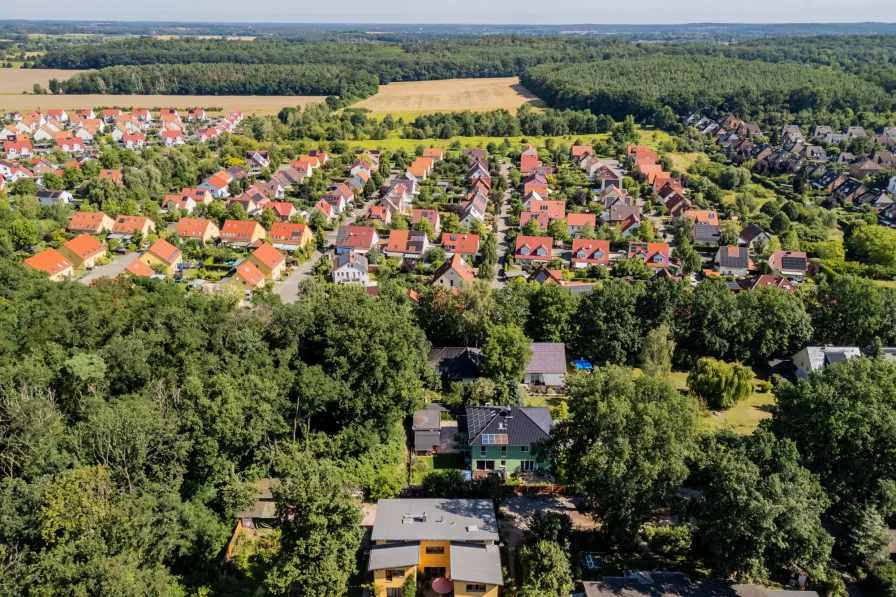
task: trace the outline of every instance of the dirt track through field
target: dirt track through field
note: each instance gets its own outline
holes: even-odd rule
[[[538,107],[543,107],[543,101],[522,86],[516,77],[504,78],[460,79],[396,83],[381,86],[377,94],[353,106],[367,108],[376,113],[387,113],[465,110],[482,111],[504,108],[513,111],[526,102]]]

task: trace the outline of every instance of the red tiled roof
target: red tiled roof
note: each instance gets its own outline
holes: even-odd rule
[[[24,264],[36,270],[44,272],[54,275],[59,273],[72,266],[72,263],[64,257],[55,249],[48,249],[25,260]]]
[[[282,242],[299,244],[306,235],[307,226],[304,224],[285,222],[275,222],[272,226],[270,233],[270,240]]]
[[[155,272],[138,258],[135,258],[125,269],[126,272],[138,277],[149,277],[153,276]]]
[[[253,256],[269,267],[271,270],[275,268],[285,261],[284,255],[282,254],[270,244],[264,243],[253,252]]]
[[[178,221],[176,229],[178,236],[190,238],[203,238],[209,226],[214,224],[211,220],[198,218],[182,218]]]
[[[173,265],[182,254],[180,250],[166,240],[159,238],[147,251],[157,257],[169,265]]]
[[[261,226],[258,222],[251,220],[226,220],[221,230],[221,237],[226,240],[250,240],[255,232]]]
[[[68,226],[69,231],[90,232],[94,233],[99,231],[106,216],[103,212],[83,212],[79,211],[74,214]]]
[[[236,271],[246,282],[248,284],[252,286],[258,286],[265,278],[263,273],[253,264],[247,260],[246,260],[237,267]]]
[[[440,243],[445,251],[468,255],[477,253],[479,249],[480,239],[479,235],[471,234],[451,233],[443,232],[440,239]]]
[[[66,242],[64,246],[78,255],[83,259],[88,259],[96,255],[103,254],[106,252],[105,246],[92,236],[85,234],[76,237]]]

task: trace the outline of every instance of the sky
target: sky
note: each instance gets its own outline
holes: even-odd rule
[[[161,0],[123,4],[113,0],[84,0],[74,3],[69,0],[42,0],[39,14],[26,2],[8,2],[0,18],[11,19],[103,20],[154,21],[356,23],[517,24],[672,24],[703,22],[726,23],[821,23],[867,21],[896,22],[896,0],[753,0],[738,2],[719,0],[340,0],[325,2],[294,2],[274,1],[250,3],[240,0]]]

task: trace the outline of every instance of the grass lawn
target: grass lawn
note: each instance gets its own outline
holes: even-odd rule
[[[703,412],[700,422],[701,428],[711,431],[723,429],[730,429],[737,433],[744,434],[752,433],[763,419],[770,418],[775,404],[774,394],[770,393],[763,393],[754,391],[752,395],[728,410],[722,411],[717,415],[710,411]],[[687,392],[687,371],[671,371],[670,380],[676,389],[683,392]],[[753,381],[754,389],[761,380],[754,375]],[[639,369],[635,369],[636,375],[641,373]]]
[[[666,155],[670,160],[672,164],[672,168],[680,171],[684,173],[696,162],[699,155],[699,153],[667,153]]]
[[[874,280],[874,283],[878,285],[892,288],[896,288],[896,281],[892,280]]]
[[[445,453],[432,456],[422,456],[414,457],[414,461],[411,467],[411,485],[419,485],[428,474],[436,470],[460,470],[464,468],[464,459],[462,453]]]
[[[527,396],[525,403],[527,407],[558,407],[567,400],[567,396],[547,395],[531,395]]]

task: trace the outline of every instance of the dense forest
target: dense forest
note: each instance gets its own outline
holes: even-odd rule
[[[527,70],[520,79],[525,86],[555,108],[588,109],[595,113],[606,113],[620,120],[630,113],[640,120],[650,119],[666,105],[677,114],[731,112],[743,118],[767,121],[770,115],[825,110],[833,112],[849,109],[855,111],[888,112],[893,110],[895,100],[881,88],[854,75],[787,62],[778,64],[716,57],[676,56],[657,56],[617,59],[568,66],[544,65]]]
[[[456,78],[518,76],[553,108],[572,108],[622,118],[627,114],[655,122],[657,111],[668,105],[678,116],[692,111],[725,112],[770,123],[793,119],[807,122],[827,116],[863,112],[889,113],[895,102],[886,94],[896,87],[896,36],[843,37],[839,36],[789,37],[750,40],[730,45],[699,43],[634,43],[614,38],[496,36],[389,42],[355,39],[348,41],[313,40],[294,42],[283,40],[250,41],[184,38],[171,39],[131,38],[98,43],[65,43],[37,59],[36,67],[101,70],[72,78],[63,85],[65,93],[274,94],[339,94],[346,98],[366,97],[376,91],[378,83]]]
[[[148,65],[136,67],[117,66],[86,73],[80,73],[62,83],[63,92],[71,94],[163,94],[186,95],[330,95],[348,98],[363,98],[375,93],[378,88],[376,77],[365,72],[331,65],[237,64],[179,64],[175,65]]]

